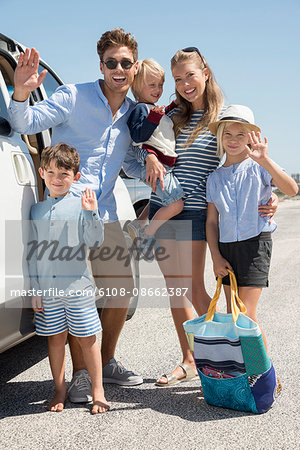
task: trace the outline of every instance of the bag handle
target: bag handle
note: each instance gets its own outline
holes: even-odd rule
[[[236,278],[233,272],[227,269],[229,273],[231,292],[231,309],[232,313],[233,321],[236,322],[238,318],[240,312],[244,313],[246,312],[246,308],[244,304],[238,295],[238,289],[237,285]],[[222,282],[222,278],[218,277],[217,281],[217,285],[215,293],[210,303],[205,320],[205,321],[209,321],[213,320],[214,315],[216,311],[216,307],[221,293]]]

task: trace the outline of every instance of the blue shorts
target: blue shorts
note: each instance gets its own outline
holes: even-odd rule
[[[162,190],[159,180],[157,182],[155,194],[159,197],[163,205],[164,206],[168,206],[178,200],[184,196],[184,192],[176,176],[173,174],[172,169],[168,166],[164,166],[167,171],[164,177],[164,190]],[[142,166],[140,180],[146,184],[150,186],[150,185],[146,180],[146,166]]]
[[[206,241],[206,225],[207,209],[200,209],[198,210],[184,210],[180,213],[164,224],[159,228],[155,236],[158,239],[170,239],[178,241]],[[160,208],[158,205],[150,202],[149,219],[150,221],[154,215]]]
[[[43,298],[42,301],[44,310],[36,313],[35,323],[36,327],[36,332],[38,335],[47,336],[55,335],[68,330],[71,335],[78,337],[84,337],[93,335],[101,331],[102,329],[97,309],[95,305],[95,297],[92,295],[81,296],[71,296],[59,298]]]

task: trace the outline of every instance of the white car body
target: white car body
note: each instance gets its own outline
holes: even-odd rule
[[[143,182],[138,179],[128,177],[122,170],[120,174],[126,186],[128,191],[137,216],[139,215],[148,203],[152,191],[150,187]]]

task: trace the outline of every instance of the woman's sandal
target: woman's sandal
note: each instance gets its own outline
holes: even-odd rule
[[[182,378],[178,379],[173,373],[168,374],[164,374],[157,380],[155,384],[162,387],[174,385],[183,382],[187,382],[199,380],[199,376],[194,374],[196,373],[195,372],[193,368],[184,363],[178,365],[181,367],[183,371],[186,375]],[[165,383],[159,381],[159,379],[165,377],[168,381]]]

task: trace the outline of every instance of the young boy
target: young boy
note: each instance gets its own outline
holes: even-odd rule
[[[144,158],[139,159],[139,149],[141,148],[150,153],[154,153],[166,169],[166,173],[164,177],[164,190],[158,182],[155,192],[161,200],[163,205],[150,221],[149,225],[141,228],[137,224],[137,220],[129,225],[129,231],[134,234],[139,238],[142,253],[147,256],[149,251],[153,246],[155,241],[153,237],[158,228],[165,222],[181,212],[183,208],[183,200],[184,192],[177,179],[172,172],[172,168],[176,161],[177,155],[175,151],[175,139],[172,120],[165,113],[164,107],[154,106],[161,96],[163,91],[164,75],[164,71],[160,65],[155,61],[151,59],[147,59],[139,62],[138,71],[135,77],[131,88],[135,98],[139,102],[131,114],[128,120],[128,125],[138,161],[141,163],[141,172],[140,179],[147,184],[149,184],[146,178],[146,168],[144,164]],[[173,105],[167,108],[168,112]]]
[[[103,413],[110,409],[104,395],[102,381],[102,365],[100,351],[95,334],[101,331],[101,325],[95,304],[94,291],[94,283],[88,268],[86,258],[87,247],[99,247],[103,240],[103,223],[99,216],[96,196],[92,190],[87,188],[80,199],[69,192],[72,183],[80,179],[79,167],[80,159],[77,150],[63,143],[43,149],[39,171],[49,191],[47,199],[32,206],[31,213],[31,232],[27,258],[32,288],[37,295],[32,297],[32,305],[36,315],[36,331],[38,335],[48,336],[48,344],[49,360],[55,386],[55,394],[47,410],[59,412],[63,410],[67,394],[67,387],[65,381],[65,345],[68,333],[76,337],[81,348],[91,380],[93,405],[92,414]]]

